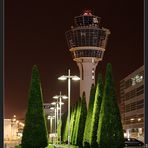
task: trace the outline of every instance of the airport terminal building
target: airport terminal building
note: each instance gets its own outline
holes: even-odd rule
[[[136,138],[140,140],[144,141],[144,65],[143,65],[132,73],[120,81],[120,100],[121,98],[120,106],[121,116],[122,120],[123,128],[125,132],[125,137],[131,137]]]

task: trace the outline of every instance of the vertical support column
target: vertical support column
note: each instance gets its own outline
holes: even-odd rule
[[[62,124],[61,119],[61,101],[62,97],[61,99],[62,95],[61,97],[61,90],[60,93],[60,119],[59,123],[60,127],[59,130],[60,128],[60,145],[61,143],[61,122]]]
[[[70,68],[68,71],[68,148],[70,148],[70,90],[71,92],[70,87]]]
[[[127,138],[130,138],[130,130],[128,129],[126,129],[126,132]]]

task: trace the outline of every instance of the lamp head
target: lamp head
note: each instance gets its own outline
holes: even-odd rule
[[[72,80],[77,81],[81,79],[79,77],[75,75],[75,76],[72,77]]]
[[[60,97],[56,95],[57,96],[53,96],[54,99],[58,99]]]
[[[63,98],[61,99],[67,99],[69,98],[65,95],[61,97]]]
[[[54,110],[56,108],[52,107],[51,106],[50,110]]]
[[[66,80],[68,78],[64,75],[63,75],[59,77],[58,80]]]
[[[55,105],[56,105],[56,102],[53,102],[50,104]]]

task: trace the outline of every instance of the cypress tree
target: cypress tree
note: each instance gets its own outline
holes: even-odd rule
[[[61,132],[61,140],[64,141],[64,135],[66,127],[67,117],[67,112],[66,112],[62,115],[62,119]]]
[[[92,84],[90,92],[90,96],[88,109],[87,116],[86,120],[84,133],[83,138],[83,145],[85,148],[89,148],[90,146],[89,142],[90,134],[90,128],[91,130],[90,126],[91,128],[92,115],[94,104],[94,100],[95,96],[96,88],[94,84]]]
[[[72,144],[73,135],[75,122],[76,115],[76,111],[77,103],[73,108],[72,110],[70,122],[70,140]]]
[[[63,135],[63,142],[67,142],[68,140],[68,115],[67,115],[65,127]]]
[[[97,88],[96,89],[95,98],[92,117],[91,123],[90,136],[89,142],[91,146],[91,148],[97,148],[97,141],[96,143],[97,137],[97,132],[98,126],[99,116],[101,105],[103,93],[103,88],[102,75],[100,74],[98,74]]]
[[[98,143],[100,148],[106,148],[110,147],[115,148],[123,148],[124,146],[124,139],[123,132],[120,115],[119,109],[117,103],[115,91],[115,87],[112,75],[112,67],[110,63],[107,64],[106,73],[105,85],[104,89],[102,102],[101,107],[99,123],[98,127],[97,140]]]
[[[60,119],[57,127],[57,131],[58,141],[60,141],[60,134],[61,126],[61,122]]]
[[[80,115],[79,119],[80,118],[79,120],[78,133],[76,146],[77,145],[81,147],[82,147],[83,140],[83,136],[85,127],[85,125],[87,114],[86,99],[85,92],[83,92],[81,103],[80,106],[81,104],[80,109]]]
[[[75,145],[77,144],[77,139],[78,129],[80,116],[80,112],[81,102],[81,98],[79,98],[77,103],[76,112],[75,122],[74,127],[73,134],[71,142],[74,146]]]
[[[47,146],[48,144],[47,132],[47,128],[46,124],[45,115],[43,107],[43,99],[41,85],[39,73],[38,69],[36,65],[34,65],[32,71],[32,76],[30,89],[29,94],[29,100],[28,107],[25,120],[25,126],[23,131],[22,144],[22,148],[43,148]]]

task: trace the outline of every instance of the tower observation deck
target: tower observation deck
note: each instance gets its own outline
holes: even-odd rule
[[[69,49],[72,54],[73,60],[76,61],[79,68],[80,74],[80,96],[82,96],[83,91],[85,91],[86,97],[87,106],[88,106],[90,93],[91,85],[96,83],[95,82],[95,70],[98,63],[100,61],[103,59],[103,55],[105,50],[108,37],[109,33],[111,32],[107,29],[102,27],[100,27],[100,17],[93,15],[92,14],[90,10],[85,10],[82,15],[78,16],[74,18],[74,26],[72,26],[70,30],[65,33]]]

